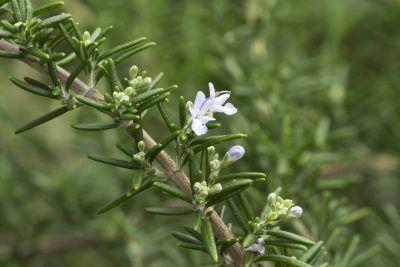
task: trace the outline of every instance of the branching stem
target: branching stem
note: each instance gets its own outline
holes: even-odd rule
[[[189,179],[185,173],[181,170],[177,172],[177,167],[179,168],[171,158],[165,151],[161,151],[156,158],[157,162],[162,166],[172,182],[182,190],[188,194],[192,195]],[[97,90],[86,84],[77,78],[76,77],[70,89],[75,93],[80,95],[84,95],[95,100],[104,101],[104,96]],[[225,224],[216,212],[214,210],[210,217],[210,219],[215,235],[218,239],[226,238],[230,239],[235,237],[229,228]],[[244,251],[239,243],[234,243],[228,250],[229,255],[233,261],[235,266],[242,266],[244,255]],[[16,52],[20,52],[17,46],[4,40],[0,40],[0,50]],[[38,71],[47,72],[46,66],[36,63],[22,57],[22,61]],[[157,144],[147,132],[143,130],[143,137],[147,150],[153,147]],[[70,75],[70,73],[61,67],[58,67],[59,76],[64,84]],[[134,133],[126,127],[127,134],[133,138],[134,138]]]

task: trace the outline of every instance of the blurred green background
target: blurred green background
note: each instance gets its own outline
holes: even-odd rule
[[[110,46],[142,36],[159,44],[130,60],[153,76],[165,72],[161,85],[178,84],[180,88],[177,92],[191,101],[197,90],[207,90],[207,83],[212,81],[218,89],[233,90],[232,102],[239,108],[239,114],[225,119],[221,132],[248,132],[249,138],[245,141],[246,155],[235,168],[243,170],[268,171],[269,177],[268,186],[252,189],[249,194],[254,205],[260,207],[269,192],[282,185],[284,196],[293,199],[305,209],[302,219],[285,227],[315,240],[324,239],[327,249],[325,259],[333,266],[400,266],[400,161],[400,100],[400,2],[396,0],[333,0],[329,1],[267,0],[216,0],[212,1],[140,0],[67,0],[64,10],[73,14],[83,29],[92,30],[96,27],[115,26],[106,45]],[[171,232],[188,223],[183,220],[156,217],[143,212],[144,207],[168,200],[152,190],[101,216],[95,215],[98,209],[129,188],[130,182],[129,172],[95,163],[86,158],[87,153],[116,154],[115,142],[128,142],[121,132],[81,133],[69,127],[73,122],[89,120],[98,115],[87,109],[74,112],[20,136],[13,135],[15,129],[31,119],[51,109],[51,103],[17,90],[6,78],[12,76],[38,75],[21,63],[3,59],[0,63],[1,96],[0,105],[0,266],[200,266],[207,261],[200,252],[188,252],[176,247]],[[154,111],[144,123],[158,139],[165,129]],[[176,100],[170,99],[171,114],[176,108]],[[124,65],[119,70],[125,75],[130,65]],[[31,1],[38,5],[46,1]]]

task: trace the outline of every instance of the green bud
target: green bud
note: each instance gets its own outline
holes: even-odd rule
[[[144,141],[139,141],[137,145],[140,152],[144,152],[145,150],[145,145]]]
[[[124,95],[132,96],[134,94],[135,90],[131,87],[127,87],[124,92],[126,94]]]
[[[89,45],[91,42],[91,34],[87,31],[86,31],[82,34],[82,38],[83,40],[85,45]]]
[[[210,188],[209,193],[210,194],[216,194],[222,191],[222,185],[219,183],[218,183],[214,185]]]
[[[129,71],[129,76],[131,80],[135,79],[138,73],[138,67],[135,65],[131,67]]]
[[[141,80],[143,81],[141,81],[139,86],[143,88],[146,88],[151,84],[152,80],[150,77],[145,77],[145,78]],[[140,75],[139,77],[141,77]]]

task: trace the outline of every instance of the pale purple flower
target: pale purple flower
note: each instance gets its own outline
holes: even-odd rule
[[[216,120],[211,116],[213,116],[213,112],[224,113],[228,115],[232,115],[236,113],[237,109],[230,103],[225,103],[230,96],[230,92],[226,91],[216,92],[214,87],[212,83],[209,83],[210,97],[206,98],[205,94],[201,91],[197,92],[193,107],[189,107],[190,114],[192,119],[191,128],[196,135],[200,136],[205,134],[208,130],[206,124],[211,121]]]
[[[209,99],[210,103],[210,111],[212,112],[223,113],[227,115],[232,115],[236,113],[237,109],[230,103],[225,103],[230,96],[230,92],[226,91],[216,92],[213,84],[211,82],[207,85],[209,85],[209,89],[210,95]]]
[[[264,238],[260,237],[261,238],[257,238],[256,242],[244,250],[247,252],[256,252],[260,254],[264,254],[265,253]]]

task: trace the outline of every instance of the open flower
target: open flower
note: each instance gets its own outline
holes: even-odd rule
[[[236,113],[237,109],[230,103],[225,103],[230,96],[230,92],[226,91],[216,92],[214,87],[212,83],[209,83],[210,96],[207,99],[205,95],[202,91],[197,92],[193,107],[189,107],[189,111],[192,119],[191,128],[196,135],[200,136],[205,134],[208,130],[206,124],[211,121],[214,121],[213,114],[214,112],[219,113],[224,113],[228,115],[232,115]]]
[[[230,93],[231,92],[227,91],[216,92],[213,84],[211,82],[207,85],[209,85],[209,89],[210,95],[209,100],[210,104],[210,111],[212,112],[223,113],[227,115],[232,115],[236,113],[237,109],[230,103],[225,103],[228,99],[230,97]]]

